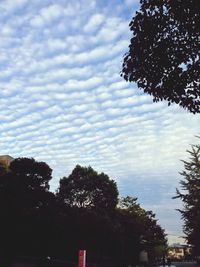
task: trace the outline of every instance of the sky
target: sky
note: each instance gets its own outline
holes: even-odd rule
[[[55,191],[58,187],[60,178],[68,176],[76,165],[91,166],[99,172],[104,172],[117,182],[120,196],[128,195],[138,197],[138,201],[143,207],[156,213],[159,222],[169,235],[169,242],[181,241],[177,237],[182,235],[182,224],[179,213],[175,209],[181,207],[181,202],[177,200],[172,200],[181,178],[179,172],[183,170],[183,164],[180,159],[188,159],[186,150],[190,149],[190,145],[200,143],[196,137],[199,133],[200,116],[191,114],[175,105],[168,107],[166,102],[153,103],[151,97],[145,94],[137,88],[136,84],[126,82],[120,77],[120,73],[124,54],[128,51],[128,47],[131,36],[129,29],[129,23],[139,6],[139,0],[42,0],[0,0],[0,155],[8,154],[14,157],[32,157],[39,161],[45,161],[53,170],[53,178],[51,182],[51,190]]]

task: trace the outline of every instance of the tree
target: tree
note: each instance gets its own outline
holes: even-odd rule
[[[38,162],[31,158],[18,158],[11,162],[9,167],[9,171],[2,176],[0,181],[1,191],[1,196],[3,197],[6,204],[5,208],[8,212],[9,208],[17,214],[22,214],[26,213],[29,214],[33,214],[33,212],[39,213],[43,209],[44,211],[53,195],[48,191],[49,187],[49,182],[52,177],[51,175],[52,171],[50,167],[46,163],[42,162]],[[7,198],[7,203],[5,201]]]
[[[137,198],[133,198],[129,196],[120,199],[118,207],[118,211],[119,221],[121,225],[120,227],[122,235],[121,237],[123,245],[123,253],[128,260],[129,258],[129,263],[136,264],[138,260],[139,252],[143,250],[148,251],[149,257],[150,262],[153,263],[157,254],[158,248],[166,249],[167,242],[165,233],[155,218],[155,214],[151,211],[147,211],[140,206],[137,202]]]
[[[56,195],[58,202],[60,205],[60,218],[62,218],[63,224],[62,239],[66,251],[66,246],[71,255],[77,255],[77,250],[83,247],[88,250],[88,260],[95,261],[93,260],[114,259],[117,245],[115,241],[115,222],[112,220],[115,215],[115,210],[118,200],[118,192],[116,183],[103,173],[97,173],[92,167],[84,167],[77,165],[69,176],[60,179],[60,184]]]
[[[0,216],[1,214],[0,229],[1,238],[0,245],[0,251],[4,250],[5,253],[10,253],[12,256],[13,251],[24,254],[37,252],[38,254],[45,251],[49,243],[47,238],[53,228],[52,219],[55,214],[55,198],[54,194],[48,191],[49,185],[49,181],[51,178],[51,169],[45,162],[38,162],[31,158],[18,158],[11,162],[7,171],[1,172],[0,179]]]
[[[36,161],[32,158],[18,158],[16,159],[10,163],[10,169],[12,173],[13,174],[17,176],[15,177],[20,177],[20,180],[25,179],[25,183],[29,188],[36,189],[42,188],[46,190],[50,189],[49,188],[49,182],[52,178],[52,169],[44,162],[38,162]]]
[[[194,245],[196,253],[199,255],[200,251],[200,242],[199,244],[200,236],[200,227],[199,229],[200,221],[200,145],[193,145],[190,151],[186,151],[190,154],[190,161],[183,161],[184,165],[184,170],[180,174],[185,178],[180,181],[181,190],[177,190],[177,195],[173,198],[180,198],[183,203],[183,208],[180,212],[184,221],[184,232],[186,236],[188,243]]]
[[[74,261],[77,256],[77,250],[81,248],[87,249],[89,261],[108,261],[114,265],[121,263],[136,263],[140,248],[147,248],[148,252],[152,252],[158,243],[159,246],[164,239],[163,231],[155,219],[155,215],[151,212],[146,211],[140,207],[135,198],[127,197],[118,201],[118,192],[116,183],[103,173],[98,173],[90,167],[82,167],[77,165],[69,176],[61,179],[59,188],[56,195],[48,191],[49,187],[48,183],[51,178],[51,169],[45,162],[38,162],[33,159],[21,158],[13,161],[7,169],[3,164],[0,170],[0,213],[1,217],[0,224],[0,255],[4,256],[4,266],[11,266],[5,261],[12,258],[13,254],[28,256],[39,256],[49,255],[57,257],[66,257],[66,251],[68,254],[68,260]],[[144,240],[144,244],[140,243]]]
[[[164,100],[168,100],[168,105],[175,103],[193,113],[200,113],[200,56],[199,52],[200,34],[200,0],[141,0],[141,5],[140,9],[130,23],[130,30],[134,33],[129,46],[129,51],[124,58],[121,75],[127,81],[136,82],[139,88],[143,89],[145,93],[147,93],[153,96],[153,101],[156,102]]]
[[[102,173],[98,174],[93,168],[89,167],[82,167],[77,165],[69,176],[65,177],[60,180],[60,186],[57,193],[57,197],[67,205],[72,207],[75,206],[79,208],[93,209],[100,211],[107,211],[114,210],[117,204],[118,198],[118,192],[116,184],[112,179],[111,181],[106,174]]]

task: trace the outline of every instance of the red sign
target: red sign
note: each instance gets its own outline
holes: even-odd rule
[[[85,267],[86,263],[85,265],[86,261],[86,250],[79,250],[78,266],[79,267]]]

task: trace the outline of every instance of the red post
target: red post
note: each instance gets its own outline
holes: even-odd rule
[[[86,267],[86,250],[79,250],[78,265],[78,267]]]

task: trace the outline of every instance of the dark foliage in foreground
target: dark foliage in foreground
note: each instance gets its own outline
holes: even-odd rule
[[[61,179],[59,187],[56,194],[49,191],[49,183],[52,171],[46,163],[42,162],[37,162],[33,159],[20,158],[13,161],[9,168],[0,162],[0,213],[1,217],[0,224],[0,257],[9,258],[16,256],[31,256],[44,257],[48,255],[52,257],[73,261],[77,261],[77,254],[79,249],[87,249],[87,260],[100,262],[104,260],[121,263],[136,263],[138,260],[138,254],[140,250],[145,249],[149,252],[150,258],[153,260],[159,248],[163,249],[166,245],[165,233],[157,223],[154,214],[141,208],[134,198],[128,197],[118,200],[118,192],[116,183],[105,174],[99,174],[90,167],[86,167],[76,166],[70,175]]]
[[[174,102],[193,113],[200,113],[200,21],[200,0],[141,0],[141,5],[140,9],[130,23],[130,30],[134,33],[130,43],[129,48],[129,52],[125,55],[121,75],[128,81],[137,83],[138,87],[143,89],[147,93],[153,96],[155,102],[167,100],[169,105]]]

